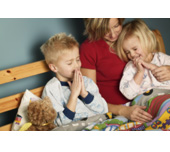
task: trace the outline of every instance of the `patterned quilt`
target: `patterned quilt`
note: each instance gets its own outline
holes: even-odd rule
[[[167,93],[170,93],[170,91],[169,90],[159,89],[153,89],[141,95],[136,97],[132,102],[130,105],[135,105],[135,104],[139,105],[143,105],[147,106],[147,107],[146,111],[152,115],[154,119],[150,122],[142,124],[138,122],[133,122],[129,120],[122,116],[117,116],[111,119],[108,119],[104,121],[101,123],[94,123],[88,126],[83,130],[88,131],[134,131],[161,130],[170,130],[170,94]]]
[[[130,103],[125,105],[126,106],[139,105],[143,105],[147,106],[146,111],[152,115],[154,119],[150,122],[142,124],[139,122],[133,122],[122,116],[116,116],[110,113],[103,114],[99,114],[95,116],[87,118],[82,119],[82,120],[58,127],[55,128],[51,131],[104,131],[154,131],[158,130],[163,131],[169,131],[170,129],[170,90],[158,89],[153,89],[143,94],[138,96]]]

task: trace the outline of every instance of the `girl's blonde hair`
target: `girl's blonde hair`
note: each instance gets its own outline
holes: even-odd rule
[[[109,24],[110,18],[86,18],[84,19],[85,27],[84,35],[87,35],[89,40],[92,41],[98,40],[104,38],[105,35],[110,31],[109,26]],[[121,25],[122,25],[124,18],[118,18],[120,26]]]
[[[121,59],[127,62],[129,60],[123,49],[123,43],[128,37],[132,36],[136,36],[139,40],[141,44],[143,50],[149,53],[154,52],[156,52],[158,48],[156,47],[158,47],[156,38],[154,34],[148,27],[145,23],[145,22],[140,19],[136,19],[136,20],[129,22],[123,26],[123,28],[121,34],[120,34],[117,42],[117,46],[116,50],[117,54],[120,58]]]
[[[53,36],[46,42],[40,47],[41,51],[43,54],[45,58],[47,64],[55,63],[57,60],[59,55],[60,55],[64,52],[69,51],[73,51],[71,50],[75,47],[79,47],[79,44],[72,35],[68,35],[68,36],[64,33],[61,33],[57,34]]]

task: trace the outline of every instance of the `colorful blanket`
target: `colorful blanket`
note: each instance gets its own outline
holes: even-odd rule
[[[113,118],[109,119],[106,120],[100,123],[94,123],[88,126],[83,130],[86,131],[135,131],[160,130],[170,130],[170,93],[169,95],[170,91],[168,90],[153,89],[135,98],[131,104],[132,105],[136,105],[134,104],[141,105],[146,105],[147,107],[146,111],[152,115],[154,119],[150,122],[142,124],[138,122],[134,122],[129,120],[122,116],[117,116]]]

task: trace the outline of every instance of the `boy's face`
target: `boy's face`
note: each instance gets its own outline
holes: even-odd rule
[[[56,69],[56,74],[57,78],[61,81],[70,81],[72,80],[74,75],[74,71],[77,69],[80,70],[81,64],[79,53],[79,51],[78,47],[74,47],[71,51],[69,50],[61,54],[58,58],[58,60],[56,64],[55,63]]]

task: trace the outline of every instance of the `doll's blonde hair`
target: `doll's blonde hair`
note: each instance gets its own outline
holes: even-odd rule
[[[123,29],[120,35],[119,36],[117,43],[116,51],[118,56],[124,61],[129,61],[129,60],[123,49],[123,41],[132,36],[136,36],[139,40],[141,44],[142,49],[149,53],[158,51],[157,50],[157,46],[158,47],[156,38],[154,34],[145,23],[145,22],[140,19],[137,19],[130,22],[129,22],[123,26]]]
[[[85,28],[84,35],[87,35],[89,40],[92,41],[98,40],[104,38],[105,35],[110,31],[109,26],[109,24],[110,18],[85,18],[84,20]],[[118,18],[119,24],[122,25],[124,18]]]
[[[64,33],[61,33],[57,34],[48,39],[47,42],[46,42],[40,47],[41,51],[43,54],[45,58],[47,64],[55,63],[57,60],[59,56],[60,55],[64,52],[68,51],[72,51],[74,47],[79,47],[79,44],[72,35],[67,35]]]

